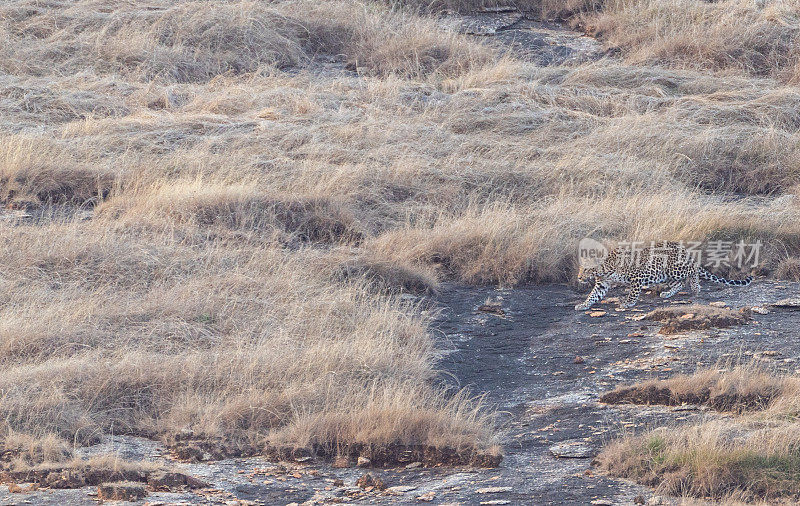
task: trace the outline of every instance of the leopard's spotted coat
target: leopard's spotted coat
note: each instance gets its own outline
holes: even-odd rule
[[[603,298],[613,284],[630,284],[630,290],[626,299],[620,306],[627,308],[634,306],[639,298],[642,288],[661,283],[667,283],[667,289],[659,293],[662,298],[669,298],[676,294],[688,279],[693,294],[698,294],[700,290],[699,278],[733,286],[748,286],[753,278],[749,276],[743,280],[730,280],[714,275],[699,265],[697,259],[691,256],[681,244],[674,242],[660,242],[648,247],[636,250],[632,249],[613,249],[598,267],[585,269],[581,268],[577,277],[581,282],[595,281],[594,288],[584,302],[575,306],[575,310],[586,310]]]

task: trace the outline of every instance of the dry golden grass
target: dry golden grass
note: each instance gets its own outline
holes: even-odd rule
[[[320,56],[339,59],[366,72],[379,75],[396,74],[416,76],[439,72],[462,71],[489,61],[491,54],[487,49],[437,30],[434,22],[400,13],[390,13],[380,7],[352,1],[311,2],[307,0],[276,2],[241,1],[222,3],[162,0],[149,3],[147,8],[124,2],[54,2],[46,6],[27,0],[0,7],[0,19],[4,20],[0,38],[5,42],[0,53],[0,68],[13,75],[45,76],[54,74],[87,73],[119,77],[140,82],[202,82],[227,73],[238,74],[256,72],[265,68],[284,69],[307,65],[311,60]]]
[[[720,498],[734,498],[750,502],[758,499],[795,498],[800,494],[800,481],[797,473],[800,426],[797,422],[727,421],[721,420],[676,428],[661,428],[643,435],[623,439],[608,446],[599,457],[602,466],[614,476],[626,477],[655,488],[660,492],[671,495]]]
[[[687,0],[383,0],[390,6],[431,13],[450,12],[473,12],[488,8],[504,7],[515,8],[541,19],[561,19],[603,40],[608,48],[620,52],[628,62],[664,65],[708,71],[734,71],[756,76],[768,76],[796,84],[800,79],[800,5],[796,0],[731,0],[711,1]]]
[[[20,434],[84,444],[112,431],[165,436],[187,428],[201,435],[286,447],[337,449],[347,445],[422,444],[476,451],[497,451],[490,417],[475,401],[439,390],[434,380],[437,354],[424,317],[395,293],[433,291],[441,279],[507,284],[568,279],[577,240],[588,234],[613,239],[758,239],[766,244],[767,268],[800,250],[800,211],[791,193],[798,182],[800,93],[776,80],[603,61],[579,67],[542,68],[497,55],[492,49],[441,30],[435,21],[377,3],[344,0],[210,3],[160,0],[143,6],[111,0],[45,3],[24,0],[0,6],[0,199],[8,206],[51,210],[41,220],[3,221],[0,340],[0,434],[6,442]],[[73,219],[78,206],[96,210],[91,220]]]
[[[800,38],[800,4],[794,0],[727,0],[712,2],[689,0],[604,0],[595,5],[568,0],[564,5],[578,4],[578,8],[565,9],[572,15],[572,22],[599,36],[611,47],[621,50],[627,61],[633,63],[653,63],[707,70],[733,70],[755,76],[768,76],[796,84],[800,76],[800,54],[797,49]],[[560,2],[554,2],[551,12],[563,12],[558,9]]]
[[[739,412],[765,409],[780,398],[795,395],[800,387],[800,383],[795,378],[777,377],[753,366],[749,367],[736,367],[731,370],[705,369],[690,375],[678,375],[665,380],[650,380],[627,387],[620,387],[601,396],[601,402],[617,403],[626,402],[641,404],[657,404],[678,405],[683,403],[708,405],[718,410]]]
[[[775,276],[777,279],[793,281],[800,281],[800,258],[796,257],[790,257],[781,261],[778,265],[775,272]]]
[[[366,237],[378,233],[382,217],[364,218],[381,203],[359,202],[318,173],[336,177],[328,159],[314,166],[318,154],[361,161],[362,152],[346,146],[363,134],[366,86],[413,83],[406,79],[451,79],[495,63],[493,51],[434,28],[434,22],[355,2],[238,2],[223,4],[163,1],[142,8],[127,2],[12,3],[0,7],[0,52],[0,106],[4,114],[0,169],[0,197],[9,207],[54,208],[35,221],[9,222],[3,227],[3,322],[0,329],[0,408],[2,445],[34,462],[62,459],[65,445],[91,443],[108,432],[162,436],[189,430],[200,436],[278,448],[304,448],[329,453],[352,446],[427,445],[464,451],[497,453],[490,414],[468,396],[443,392],[434,382],[436,351],[418,309],[388,295],[393,291],[435,291],[438,280],[429,267],[359,249]],[[84,222],[72,217],[76,208],[95,208],[93,219]],[[359,72],[345,79],[344,66]]]
[[[423,321],[393,300],[378,296],[356,283],[338,288],[308,269],[307,253],[288,254],[275,246],[254,244],[234,238],[216,238],[177,232],[149,232],[145,240],[137,233],[108,231],[103,220],[82,224],[54,224],[10,229],[2,260],[12,268],[6,273],[0,361],[4,369],[0,406],[7,431],[58,435],[82,445],[109,431],[117,433],[166,434],[187,428],[199,434],[281,447],[362,443],[398,443],[485,449],[492,441],[491,429],[464,397],[445,402],[430,384],[434,352]]]
[[[797,418],[800,409],[800,379],[795,376],[777,376],[752,366],[740,366],[726,371],[704,370],[692,375],[682,375],[663,381],[652,381],[634,386],[643,396],[628,396],[632,401],[664,403],[666,398],[655,393],[666,389],[670,401],[708,404],[714,407],[739,413],[737,417],[708,420],[675,427],[662,427],[642,434],[623,437],[609,444],[598,457],[601,466],[612,475],[633,479],[670,495],[735,499],[750,501],[781,498],[795,498],[800,496],[800,475],[797,468],[800,463],[800,425]]]

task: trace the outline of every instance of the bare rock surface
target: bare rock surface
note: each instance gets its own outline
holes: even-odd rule
[[[463,15],[454,15],[446,17],[442,20],[442,25],[451,30],[481,38],[496,44],[503,50],[521,59],[533,62],[539,65],[561,65],[567,63],[580,63],[597,60],[606,56],[606,52],[597,40],[578,31],[572,30],[560,23],[536,19],[529,13],[522,12],[509,8],[502,8],[495,11],[486,11]]]
[[[310,459],[299,462],[274,462],[258,457],[191,463],[171,461],[170,454],[159,442],[119,435],[77,452],[82,458],[111,453],[123,458],[164,464],[207,484],[204,488],[174,487],[167,475],[145,484],[148,495],[133,503],[233,504],[237,501],[250,501],[254,504],[322,504],[340,502],[355,504],[480,503],[497,500],[497,504],[631,504],[654,496],[648,488],[604,476],[592,466],[592,456],[610,439],[621,433],[724,415],[697,405],[653,406],[601,403],[599,397],[619,386],[641,380],[666,377],[731,360],[763,360],[778,371],[795,372],[800,354],[800,312],[783,310],[754,315],[747,325],[695,330],[669,335],[659,334],[661,323],[640,318],[649,311],[674,307],[723,301],[732,312],[745,307],[764,306],[800,292],[800,283],[756,282],[747,288],[706,286],[700,301],[679,293],[675,301],[663,301],[654,293],[645,293],[635,310],[617,311],[612,298],[595,307],[609,314],[598,319],[572,309],[584,294],[561,284],[504,290],[449,285],[427,302],[441,310],[433,325],[439,340],[441,379],[446,385],[488,395],[488,404],[498,409],[505,457],[497,468],[403,466],[363,469],[354,462],[337,463]],[[95,504],[98,486],[69,489],[39,488],[22,483],[11,493],[8,485],[0,485],[0,504]],[[488,299],[501,302],[502,315],[477,309]],[[671,498],[658,498],[666,504],[674,502]]]
[[[800,309],[800,297],[794,296],[796,297],[788,297],[771,303],[772,306],[780,308]]]
[[[480,12],[472,14],[454,16],[446,19],[453,24],[457,31],[470,35],[496,35],[499,31],[512,29],[513,26],[524,18],[523,14],[513,9],[503,10],[505,11],[493,12]]]
[[[581,440],[575,440],[558,443],[549,447],[550,453],[556,457],[565,458],[589,458],[595,456],[597,452],[593,446]]]

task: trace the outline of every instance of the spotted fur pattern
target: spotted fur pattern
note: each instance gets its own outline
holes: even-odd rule
[[[678,293],[687,281],[696,296],[700,290],[700,278],[731,286],[748,286],[753,278],[749,276],[743,280],[730,280],[717,276],[700,266],[696,258],[692,257],[681,244],[673,242],[660,242],[648,247],[636,250],[630,249],[613,249],[599,267],[586,269],[581,268],[578,275],[579,281],[586,282],[594,280],[594,287],[585,301],[575,306],[575,310],[587,310],[604,297],[610,287],[619,284],[631,285],[627,298],[620,306],[626,308],[633,307],[637,302],[643,288],[661,283],[667,283],[667,289],[659,293],[662,298],[668,298]]]

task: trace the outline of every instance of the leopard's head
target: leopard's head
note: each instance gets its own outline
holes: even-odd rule
[[[593,282],[597,276],[598,267],[586,267],[580,266],[578,272],[577,278],[580,283],[585,284]]]

